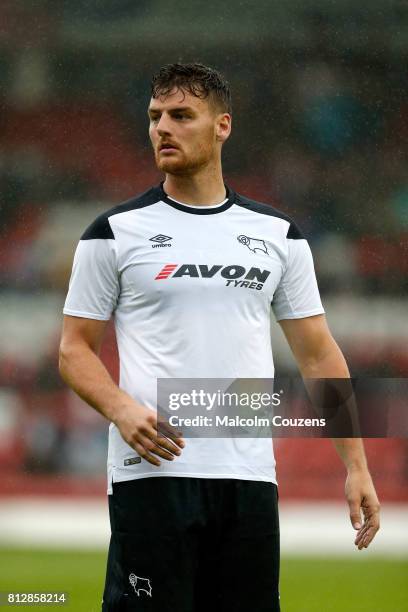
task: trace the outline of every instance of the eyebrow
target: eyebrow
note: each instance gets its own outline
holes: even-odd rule
[[[176,112],[193,111],[195,110],[191,107],[187,106],[181,107],[180,108],[179,106],[168,109],[167,108],[168,112]],[[148,115],[156,113],[161,112],[162,109],[154,108],[149,108],[148,111]]]

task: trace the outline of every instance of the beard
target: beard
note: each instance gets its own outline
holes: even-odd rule
[[[160,155],[160,152],[155,152],[155,159],[158,169],[167,174],[180,175],[191,175],[196,173],[200,169],[204,167],[209,163],[213,156],[213,152],[202,148],[189,158],[184,153],[179,150],[176,155],[169,157]]]

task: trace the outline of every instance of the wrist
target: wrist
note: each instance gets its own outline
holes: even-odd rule
[[[368,472],[368,468],[367,464],[365,460],[355,460],[357,461],[353,461],[346,465],[346,467],[348,474],[352,474],[357,472],[359,473],[364,472]]]
[[[123,396],[119,398],[113,405],[111,411],[110,419],[117,427],[125,419],[126,419],[130,409],[134,402],[131,398],[126,395],[128,394],[123,394]]]

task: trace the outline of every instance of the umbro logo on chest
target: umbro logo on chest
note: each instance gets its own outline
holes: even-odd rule
[[[151,245],[153,249],[154,248],[171,247],[171,243],[168,242],[172,240],[172,237],[162,234],[158,234],[149,239],[149,240],[155,244]]]

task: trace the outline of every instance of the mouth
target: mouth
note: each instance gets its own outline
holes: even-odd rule
[[[164,143],[159,146],[159,151],[162,152],[173,152],[177,150],[177,147],[170,143]]]

